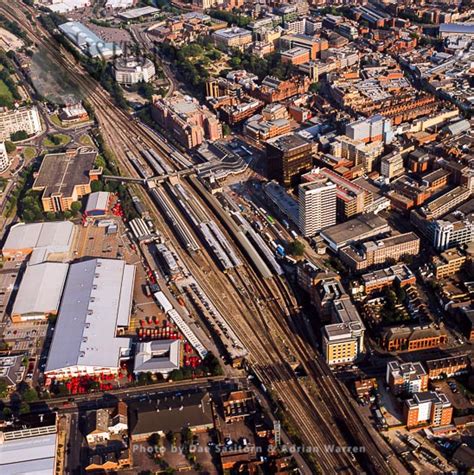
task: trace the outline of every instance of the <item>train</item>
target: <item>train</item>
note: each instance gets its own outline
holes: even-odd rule
[[[127,150],[126,155],[128,159],[132,164],[135,169],[143,179],[147,179],[151,177],[151,176],[150,172],[146,169],[144,165],[132,152],[128,151]]]

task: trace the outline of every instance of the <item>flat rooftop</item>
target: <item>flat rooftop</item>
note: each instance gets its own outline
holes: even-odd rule
[[[387,221],[383,218],[371,213],[364,214],[340,224],[327,228],[321,232],[321,236],[339,247],[350,241],[355,241],[364,239],[381,233],[390,231],[390,227]]]
[[[160,10],[156,8],[150,6],[146,6],[146,7],[131,9],[126,11],[119,14],[119,17],[130,20],[133,19],[139,18],[143,16],[152,15],[160,12]]]
[[[287,134],[268,140],[266,143],[282,151],[289,151],[299,147],[307,146],[311,143],[305,139],[297,134]]]
[[[94,163],[98,152],[89,150],[85,151],[79,150],[76,154],[63,153],[46,155],[43,160],[36,179],[33,185],[33,189],[43,190],[44,196],[59,195],[66,196],[72,196],[75,186],[80,185],[87,185],[90,181],[89,173],[94,167]]]
[[[128,338],[116,337],[117,327],[128,325],[132,302],[135,272],[135,267],[121,260],[107,259],[92,259],[71,264],[65,285],[57,322],[46,366],[45,372],[53,372],[76,366],[99,368],[116,368],[119,364],[120,357],[129,350],[130,342]]]

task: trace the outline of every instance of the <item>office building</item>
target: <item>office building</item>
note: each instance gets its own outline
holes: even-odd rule
[[[135,266],[127,264],[121,260],[103,259],[96,258],[71,264],[64,288],[62,300],[45,370],[45,376],[60,379],[66,379],[84,375],[117,374],[122,360],[130,357],[131,342],[129,338],[117,336],[118,329],[128,327],[132,305],[135,274]]]
[[[453,412],[453,408],[446,395],[438,392],[422,392],[413,394],[413,398],[405,401],[404,410],[404,417],[407,428],[412,429],[422,426],[441,427],[451,424]]]
[[[350,300],[349,296],[344,295],[339,298],[332,301],[332,319],[333,323],[325,326],[323,330],[323,350],[326,360],[329,365],[340,365],[349,364],[355,361],[364,351],[364,340],[365,328],[357,310]]]
[[[340,249],[339,255],[342,261],[355,270],[362,270],[371,266],[385,263],[388,259],[398,261],[401,257],[409,255],[418,255],[420,248],[420,239],[415,233],[411,232],[379,240],[375,240],[364,242],[360,246],[350,245]]]
[[[299,228],[304,237],[314,236],[319,231],[336,223],[336,185],[326,178],[322,177],[319,179],[315,179],[308,183],[301,184],[298,189],[299,205]]]
[[[385,143],[390,143],[393,138],[393,133],[390,120],[379,114],[378,114],[365,119],[357,120],[346,125],[345,130],[345,135],[354,140],[366,143],[377,141],[381,141]]]
[[[222,130],[220,122],[217,119],[210,111],[200,105],[198,101],[188,96],[184,96],[176,94],[167,99],[154,96],[151,108],[152,117],[163,129],[172,134],[177,141],[186,148],[193,148],[199,146],[206,139],[212,141],[216,141],[222,137]]]
[[[394,395],[417,393],[427,391],[428,387],[428,375],[422,364],[419,362],[415,362],[401,363],[397,361],[390,361],[387,365],[386,378],[386,382],[391,391]]]
[[[0,173],[2,173],[6,171],[9,167],[11,162],[7,152],[6,149],[4,142],[0,142]]]
[[[442,252],[441,252],[439,256],[433,256],[432,262],[434,269],[434,274],[436,279],[442,279],[453,275],[460,271],[462,267],[466,261],[466,255],[462,253],[456,248],[452,248]]]
[[[269,178],[277,180],[281,184],[287,187],[298,185],[301,174],[309,171],[313,165],[314,148],[313,144],[299,135],[291,134],[282,136],[266,141],[267,168]]]
[[[399,176],[403,174],[405,170],[402,155],[396,151],[392,153],[381,158],[381,166],[380,170],[383,177],[390,179]]]
[[[45,212],[63,212],[71,209],[72,203],[91,193],[91,182],[98,179],[102,172],[102,169],[95,169],[94,164],[98,153],[87,148],[70,149],[67,153],[49,154],[44,157],[32,187],[33,190],[42,192],[41,200],[43,208]]]
[[[7,110],[3,112],[0,112],[0,141],[10,140],[11,134],[22,131],[26,132],[30,136],[35,135],[42,131],[42,125],[38,110],[36,106],[30,107],[22,107],[12,110]]]
[[[391,231],[389,224],[385,219],[372,213],[366,213],[342,223],[330,227],[321,232],[321,236],[333,251],[337,251],[348,244],[361,241],[387,233]]]
[[[283,51],[295,48],[297,47],[305,49],[309,51],[310,59],[315,60],[319,56],[321,51],[327,50],[329,47],[328,39],[315,37],[303,34],[289,34],[280,37],[279,42],[280,46]]]
[[[144,57],[142,58],[120,58],[114,61],[113,72],[114,70],[114,77],[117,82],[124,85],[132,85],[141,82],[149,82],[155,74],[155,64],[149,59]]]
[[[411,211],[410,220],[422,233],[431,243],[434,248],[438,250],[443,250],[454,247],[474,241],[474,199],[470,199],[464,203],[451,208],[449,203],[447,207],[451,211],[436,219],[429,217],[423,209]],[[468,196],[467,192],[463,192],[461,198]]]
[[[327,168],[315,168],[309,173],[302,175],[301,180],[303,183],[310,182],[314,179],[318,179],[318,177],[325,177],[336,185],[337,211],[337,220],[341,222],[363,212],[372,204],[373,198],[372,194],[354,182],[349,180]]]
[[[248,46],[252,43],[252,33],[248,30],[243,28],[235,27],[230,28],[221,29],[214,32],[212,36],[217,46],[221,47],[225,49],[235,48],[239,49],[243,49]]]

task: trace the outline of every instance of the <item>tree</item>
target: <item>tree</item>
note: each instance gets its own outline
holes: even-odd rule
[[[20,415],[23,414],[29,413],[30,411],[30,407],[28,403],[27,402],[23,402],[20,404],[19,413]]]
[[[27,139],[28,139],[28,135],[26,131],[22,130],[12,133],[10,137],[13,142],[23,141]]]
[[[95,180],[91,182],[91,191],[94,192],[98,192],[103,190],[103,183],[99,180]]]
[[[304,254],[305,246],[303,242],[298,240],[295,240],[290,243],[289,250],[290,254],[294,256],[303,256]]]
[[[71,204],[71,208],[70,210],[75,216],[81,210],[82,206],[81,202],[77,201],[75,201]]]
[[[4,419],[10,419],[12,414],[12,410],[8,407],[4,407],[2,413]]]
[[[150,446],[152,446],[156,447],[160,445],[161,437],[159,433],[152,433],[148,438],[148,442]]]
[[[8,387],[7,383],[3,380],[0,380],[0,398],[3,398],[7,396],[8,392]]]
[[[8,154],[14,153],[15,152],[17,147],[16,146],[13,142],[9,141],[5,141],[5,148]]]
[[[316,82],[314,82],[310,85],[309,90],[309,92],[317,94],[320,90],[320,83]]]
[[[223,135],[226,136],[230,135],[231,133],[231,129],[229,125],[225,123],[222,126]]]
[[[33,402],[38,400],[38,395],[37,391],[33,388],[29,388],[24,392],[22,394],[22,398],[24,402],[28,403]]]

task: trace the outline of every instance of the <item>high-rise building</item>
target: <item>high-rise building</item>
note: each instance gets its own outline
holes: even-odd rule
[[[314,144],[299,135],[293,134],[288,134],[266,141],[267,167],[269,179],[275,179],[281,184],[288,187],[298,185],[300,175],[311,170],[313,164]]]
[[[2,173],[7,170],[10,165],[10,160],[7,153],[4,142],[0,142],[0,173]]]
[[[301,233],[305,236],[313,236],[320,230],[326,227],[336,224],[336,185],[326,178],[321,175],[320,179],[314,180],[308,183],[301,184],[299,187],[299,226]]]

